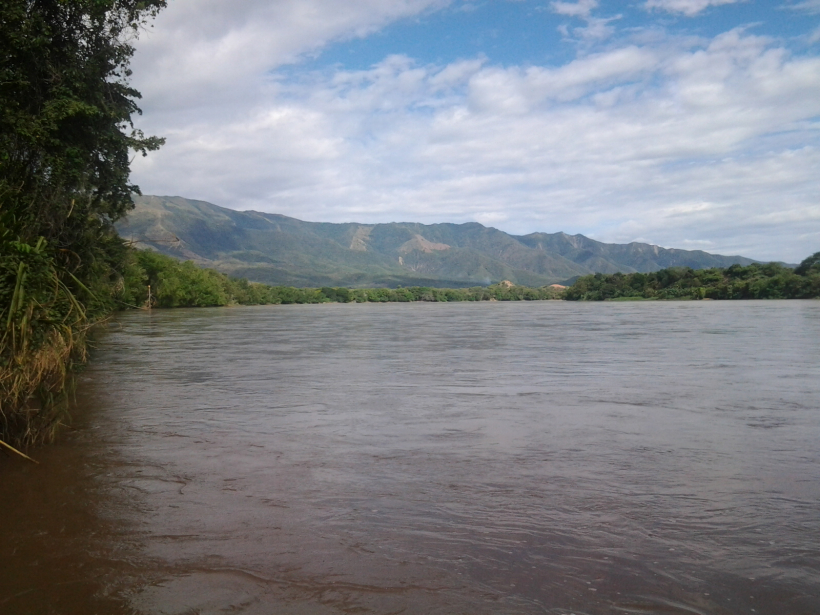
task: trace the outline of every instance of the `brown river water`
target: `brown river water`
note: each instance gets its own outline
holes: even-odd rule
[[[463,614],[820,614],[820,301],[741,302],[394,304],[280,306],[125,313],[99,335],[90,365],[80,376],[73,425],[56,444],[30,451],[40,465],[0,456],[0,613],[7,614]]]

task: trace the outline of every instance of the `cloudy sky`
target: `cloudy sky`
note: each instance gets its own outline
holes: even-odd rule
[[[795,262],[820,249],[820,0],[174,0],[138,40],[132,82],[143,93],[141,129],[168,138],[163,150],[133,161],[133,178],[145,194],[180,195],[232,208],[280,213],[305,220],[337,222],[478,222],[520,235],[534,231],[579,233],[607,242],[642,241],[664,246]]]

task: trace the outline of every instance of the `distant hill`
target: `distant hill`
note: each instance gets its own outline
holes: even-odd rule
[[[139,246],[216,268],[223,272],[274,285],[372,287],[414,286],[457,287],[484,285],[504,280],[527,286],[540,286],[559,282],[590,273],[649,272],[673,266],[687,266],[692,268],[725,267],[735,263],[746,265],[756,261],[738,256],[719,256],[700,251],[666,249],[642,243],[606,244],[578,235],[535,233],[518,237],[477,223],[424,225],[415,223],[364,224],[307,222],[277,214],[230,210],[205,202],[176,197],[136,196],[136,208],[116,225],[120,235]]]

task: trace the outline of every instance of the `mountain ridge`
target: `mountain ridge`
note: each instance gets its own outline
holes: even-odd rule
[[[628,244],[605,244],[579,234],[539,233],[518,236],[474,222],[429,224],[402,222],[376,224],[307,222],[279,214],[231,210],[203,201],[178,197],[136,196],[134,210],[116,224],[119,234],[141,248],[151,249],[259,282],[297,286],[420,286],[457,287],[485,285],[505,280],[534,287],[562,282],[588,273],[649,272],[677,265],[699,269],[757,262],[741,256],[714,255],[701,251],[670,249],[635,242]]]

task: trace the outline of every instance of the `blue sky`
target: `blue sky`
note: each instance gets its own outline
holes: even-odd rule
[[[329,45],[315,58],[298,66],[298,70],[340,66],[350,69],[365,69],[391,54],[405,54],[420,63],[446,63],[485,54],[491,62],[503,65],[558,65],[572,60],[582,44],[572,36],[573,30],[587,25],[583,17],[556,13],[549,2],[533,0],[480,0],[454,3],[445,8],[398,20],[372,35]],[[602,2],[593,12],[596,19],[612,20],[607,24],[615,30],[608,44],[639,29],[655,28],[669,34],[711,37],[740,26],[752,32],[776,36],[794,50],[806,50],[807,41],[800,41],[799,36],[810,36],[818,20],[807,20],[805,11],[789,10],[784,2],[734,2],[718,7],[708,7],[690,16],[685,13],[646,9],[642,2]]]
[[[143,92],[141,129],[168,138],[162,151],[133,161],[133,177],[146,194],[181,195],[229,207],[280,213],[307,220],[339,222],[479,222],[520,235],[534,231],[580,233],[607,242],[643,241],[664,246],[795,262],[820,249],[820,0],[637,0],[633,2],[582,0],[174,0],[137,43],[133,84]]]

